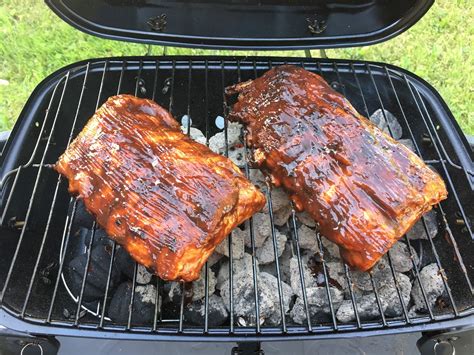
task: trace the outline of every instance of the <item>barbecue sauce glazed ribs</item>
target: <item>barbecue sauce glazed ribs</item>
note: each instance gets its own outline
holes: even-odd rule
[[[270,177],[275,186],[282,186],[289,194],[297,211],[307,211],[318,224],[321,234],[337,244],[344,260],[351,266],[364,271],[370,269],[417,220],[435,204],[447,197],[446,187],[441,177],[430,169],[418,156],[383,132],[366,118],[360,115],[344,97],[335,91],[319,76],[298,67],[286,65],[271,69],[258,79],[241,83],[226,89],[228,95],[239,93],[238,101],[233,107],[228,119],[247,125],[246,141],[253,151],[253,163]]]
[[[69,191],[83,200],[88,211],[94,215],[98,223],[110,237],[122,245],[137,262],[152,270],[162,279],[191,281],[198,278],[201,268],[216,247],[233,229],[262,208],[265,203],[265,196],[244,177],[238,167],[225,157],[216,154],[202,144],[197,143],[181,132],[180,126],[167,111],[152,101],[128,95],[121,95],[110,98],[94,115],[56,164],[55,169],[69,179]]]

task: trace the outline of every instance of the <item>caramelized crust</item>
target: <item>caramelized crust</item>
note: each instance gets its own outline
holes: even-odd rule
[[[152,101],[127,95],[121,95],[110,98],[95,114],[59,160],[54,168],[69,179],[69,192],[83,199],[86,207],[109,236],[123,246],[137,262],[153,270],[161,279],[191,281],[198,278],[201,268],[215,248],[233,229],[263,207],[265,199],[262,193],[248,181],[230,160],[214,153],[204,145],[195,142],[181,132],[179,125],[167,111]]]
[[[275,186],[282,186],[290,195],[297,210],[306,210],[319,224],[321,233],[339,246],[342,256],[348,264],[361,270],[369,270],[417,220],[435,204],[447,197],[446,187],[440,176],[434,172],[416,155],[407,148],[384,133],[367,119],[359,114],[345,98],[335,91],[319,76],[298,67],[285,65],[271,69],[258,79],[238,84],[227,89],[228,94],[240,94],[228,119],[245,124],[248,131],[247,142],[253,149],[253,159],[256,165],[270,176]]]

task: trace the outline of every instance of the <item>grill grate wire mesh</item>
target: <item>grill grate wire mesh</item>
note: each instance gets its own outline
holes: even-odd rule
[[[194,59],[184,60],[164,58],[153,60],[147,58],[138,60],[116,59],[92,61],[66,73],[54,86],[44,118],[29,159],[3,175],[1,184],[4,197],[1,225],[5,226],[11,219],[10,211],[15,204],[14,196],[22,187],[20,183],[23,174],[27,171],[35,177],[24,217],[20,221],[18,238],[4,279],[0,297],[2,307],[19,318],[32,322],[67,327],[148,332],[159,334],[267,335],[292,334],[314,334],[328,332],[388,328],[455,318],[471,312],[473,308],[459,307],[440,253],[449,252],[455,260],[449,267],[461,275],[470,302],[474,303],[472,282],[464,259],[448,218],[454,213],[468,235],[472,236],[471,222],[459,196],[453,173],[464,174],[468,179],[474,173],[464,168],[451,157],[445,146],[423,97],[415,82],[404,74],[386,66],[353,62],[343,63],[313,60],[270,60],[263,62],[258,59]],[[61,277],[71,239],[71,230],[77,208],[77,201],[71,197],[68,201],[70,211],[60,225],[61,237],[54,241],[53,222],[56,209],[68,207],[60,204],[58,194],[67,194],[64,177],[48,173],[57,158],[49,153],[57,146],[67,147],[85,122],[84,107],[91,102],[84,102],[85,93],[94,89],[91,76],[101,76],[94,104],[96,109],[106,100],[112,86],[116,87],[114,93],[132,93],[140,97],[155,99],[168,93],[167,107],[172,114],[185,113],[190,119],[197,104],[204,106],[205,121],[204,126],[207,146],[211,135],[211,122],[210,105],[222,99],[219,114],[223,116],[226,142],[225,155],[229,155],[227,114],[230,106],[224,93],[224,88],[232,83],[257,77],[265,70],[286,62],[298,65],[321,75],[344,95],[360,96],[360,110],[366,117],[370,115],[368,103],[375,101],[385,117],[383,98],[388,91],[396,105],[418,155],[441,172],[449,189],[449,206],[437,205],[436,210],[443,220],[446,241],[449,251],[438,250],[423,218],[423,225],[449,300],[448,311],[440,313],[431,306],[414,257],[412,275],[420,286],[428,312],[426,316],[410,316],[398,285],[390,252],[387,258],[403,313],[401,317],[390,319],[385,317],[376,279],[369,273],[380,316],[376,320],[362,321],[359,315],[358,298],[353,289],[352,271],[344,264],[344,272],[355,316],[355,322],[345,324],[337,320],[329,286],[328,270],[320,234],[314,233],[321,251],[322,267],[330,313],[330,322],[318,324],[311,321],[304,278],[302,253],[300,248],[296,216],[293,209],[288,225],[291,232],[292,250],[297,259],[306,320],[304,325],[289,324],[285,315],[280,266],[278,256],[275,264],[278,283],[279,310],[282,320],[279,326],[260,325],[259,287],[253,219],[247,222],[251,245],[255,316],[256,326],[238,326],[234,315],[233,282],[234,278],[232,233],[229,237],[229,268],[230,320],[228,326],[209,327],[209,264],[205,264],[204,326],[191,326],[184,321],[185,283],[181,284],[181,301],[175,319],[165,319],[162,312],[163,282],[157,279],[153,325],[134,326],[134,291],[129,301],[128,321],[126,325],[116,325],[107,318],[105,310],[109,301],[112,266],[115,260],[117,246],[114,241],[108,268],[107,282],[98,317],[83,317],[83,295],[87,277],[85,273],[74,314],[69,320],[58,315],[60,294],[65,293],[62,289]],[[38,187],[45,178],[55,186],[49,206],[42,206],[49,212],[34,259],[33,267],[29,274],[20,307],[12,307],[7,300],[17,268],[24,262],[19,256],[32,220],[37,212]],[[45,254],[47,243],[56,243],[62,247],[52,293],[46,301],[47,311],[44,315],[35,314],[30,308],[40,273],[39,266],[49,258]],[[429,157],[423,157],[424,148],[419,146],[419,126],[415,126],[408,114],[399,88],[401,82],[404,86],[404,98],[408,92],[420,119],[422,131],[427,133],[431,144]],[[266,188],[274,255],[279,253],[273,214],[272,191]],[[64,105],[75,105],[75,113],[70,126],[58,123]],[[203,76],[204,93],[199,102],[193,98],[193,84]],[[70,80],[82,77],[82,83],[79,95],[74,96],[68,92]],[[94,232],[87,248],[86,272],[89,266]],[[361,76],[372,85],[371,97],[367,97],[367,87],[361,84]],[[59,129],[67,132],[65,142],[55,141]],[[135,262],[132,291],[137,284],[137,266]],[[175,80],[177,71],[187,78],[187,82]],[[241,167],[248,177],[252,168],[246,163]],[[411,254],[413,243],[405,235],[404,239]],[[388,82],[382,93],[379,87],[382,79]],[[176,97],[178,84],[181,97]],[[95,231],[98,227],[94,224],[90,227]],[[246,154],[249,149],[244,142]],[[190,123],[186,132],[190,134]],[[147,79],[142,78],[146,71]]]

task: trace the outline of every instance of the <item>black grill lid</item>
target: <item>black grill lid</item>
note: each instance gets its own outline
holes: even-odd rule
[[[208,48],[261,49],[333,48],[372,44],[388,39],[402,32],[411,26],[427,12],[434,0],[297,0],[46,0],[46,2],[61,18],[80,30],[97,36],[121,40],[153,44]]]

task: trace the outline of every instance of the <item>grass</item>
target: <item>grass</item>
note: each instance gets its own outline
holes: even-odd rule
[[[131,55],[144,55],[148,48],[144,45],[126,43],[96,38],[74,29],[59,19],[40,0],[0,0],[0,130],[11,129],[29,95],[37,84],[50,73],[66,65],[79,60],[96,57]],[[328,50],[328,56],[334,58],[360,59],[379,61],[394,64],[414,72],[428,81],[439,91],[450,107],[463,130],[468,134],[474,134],[474,2],[470,0],[438,0],[428,14],[418,23],[407,32],[387,42],[368,47]],[[237,54],[229,51],[221,52],[214,51],[168,48],[167,54]],[[294,56],[304,56],[301,51],[278,52],[279,55]],[[164,50],[160,47],[153,47],[152,54],[159,55]],[[257,54],[257,52],[246,52],[246,54]]]

